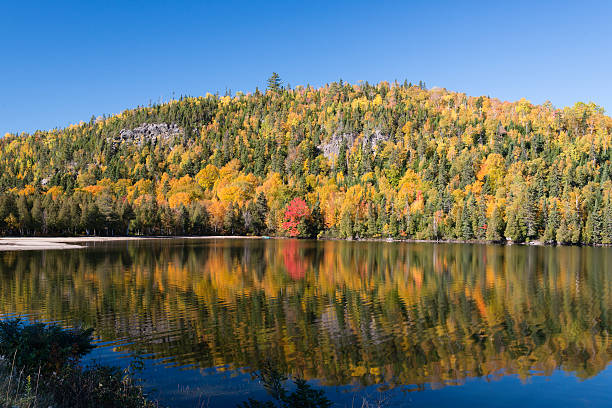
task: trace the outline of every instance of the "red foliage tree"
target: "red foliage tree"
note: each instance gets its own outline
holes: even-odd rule
[[[306,225],[311,215],[311,210],[302,198],[294,198],[288,205],[284,214],[284,221],[281,226],[288,236],[295,237],[306,236]]]

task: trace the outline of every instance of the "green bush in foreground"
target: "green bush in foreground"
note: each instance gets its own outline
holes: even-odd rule
[[[63,367],[78,362],[82,356],[93,350],[92,339],[93,329],[64,329],[56,325],[47,325],[40,323],[24,325],[20,319],[0,321],[0,355],[16,366],[29,370],[39,370],[44,374],[59,370]]]
[[[157,407],[156,403],[147,400],[141,386],[134,380],[130,371],[101,365],[81,366],[80,361],[83,356],[93,349],[91,329],[64,329],[54,324],[46,325],[41,323],[25,324],[19,319],[0,321],[0,407],[13,407],[26,408],[71,407],[82,408],[117,407],[134,408]]]

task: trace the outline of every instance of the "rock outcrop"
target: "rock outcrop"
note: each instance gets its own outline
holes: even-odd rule
[[[354,133],[334,133],[327,142],[321,143],[318,147],[326,158],[330,159],[337,156],[341,145],[345,140],[349,150],[352,147],[357,139],[358,135]],[[390,139],[390,135],[383,135],[380,131],[376,131],[365,135],[361,138],[361,143],[363,147],[369,144],[374,154],[380,146]]]
[[[175,138],[183,135],[183,130],[176,124],[157,123],[151,124],[143,123],[142,125],[132,129],[124,129],[120,130],[118,135],[112,137],[109,141],[115,150],[123,143],[130,143],[141,147],[149,142],[153,144],[161,142],[168,142],[174,140]]]

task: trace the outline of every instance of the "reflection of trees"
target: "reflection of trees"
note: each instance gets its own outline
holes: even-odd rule
[[[612,339],[608,336],[612,325],[612,275],[604,268],[611,263],[610,250],[598,248],[548,248],[448,245],[285,241],[223,240],[200,246],[192,242],[141,243],[82,251],[5,253],[0,260],[0,304],[4,312],[31,313],[46,319],[94,325],[102,338],[126,344],[126,338],[145,351],[178,365],[256,367],[260,361],[273,357],[289,370],[309,378],[318,377],[330,384],[387,382],[404,384],[447,383],[459,382],[466,377],[514,373],[526,377],[535,371],[547,374],[558,367],[584,377],[596,375],[612,358]],[[118,346],[127,349],[135,345]]]

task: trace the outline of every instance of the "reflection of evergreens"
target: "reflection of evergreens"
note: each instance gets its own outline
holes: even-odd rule
[[[30,313],[41,318],[94,326],[103,340],[116,340],[121,349],[139,348],[176,365],[257,367],[260,361],[275,359],[292,373],[309,378],[318,377],[330,384],[389,382],[399,384],[454,383],[473,376],[517,373],[523,377],[539,372],[546,374],[557,368],[575,372],[580,377],[591,377],[603,369],[612,358],[612,274],[605,268],[612,260],[609,250],[600,248],[551,248],[379,243],[230,240],[199,242],[189,240],[135,243],[77,251],[5,253],[0,258],[0,305],[4,313]]]

